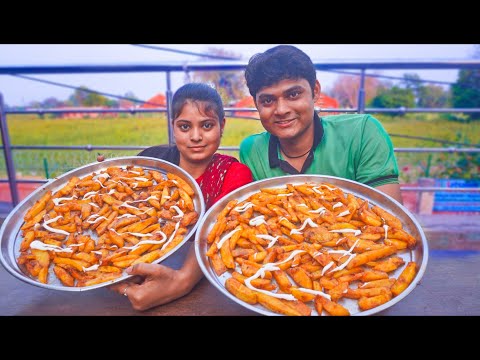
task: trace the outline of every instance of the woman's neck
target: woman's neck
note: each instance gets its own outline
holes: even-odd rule
[[[179,166],[189,174],[195,179],[199,178],[205,171],[207,168],[211,160],[211,157],[207,160],[200,162],[192,162],[188,161],[180,155],[180,159]]]

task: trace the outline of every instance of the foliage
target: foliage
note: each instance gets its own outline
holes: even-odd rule
[[[331,90],[325,93],[337,100],[341,107],[350,108],[357,108],[358,102],[358,93],[360,85],[360,76],[348,75],[339,75],[337,78]],[[369,103],[377,94],[380,86],[386,86],[386,83],[382,83],[378,78],[366,76],[364,85],[365,93],[365,104]]]
[[[437,108],[448,107],[451,100],[451,96],[449,91],[444,90],[442,86],[429,84],[419,87],[418,91],[418,95],[417,104],[419,107],[430,108]]]
[[[77,89],[74,92],[69,98],[69,100],[73,106],[87,107],[100,106],[111,106],[116,104],[115,100],[111,100],[100,94],[93,92],[85,86],[82,86]]]
[[[456,83],[452,86],[453,106],[461,108],[480,108],[480,69],[461,69]],[[473,120],[480,119],[480,113],[476,112],[477,113],[469,113],[469,118]]]
[[[223,103],[229,105],[243,98],[248,95],[248,91],[246,87],[243,71],[200,71],[198,72],[193,72],[193,81],[211,83],[217,90],[222,98]],[[222,49],[214,48],[208,48],[207,53],[214,55],[227,56],[240,59],[241,55],[236,54],[233,52]],[[186,82],[189,82],[189,77]]]
[[[415,107],[415,97],[411,89],[407,89],[401,88],[397,86],[394,86],[390,88],[381,88],[377,96],[373,99],[371,104],[373,107],[382,108]],[[394,114],[394,116],[398,116],[400,114]]]

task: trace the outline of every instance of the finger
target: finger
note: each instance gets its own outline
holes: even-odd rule
[[[130,286],[134,284],[133,282],[127,281],[121,281],[123,282],[116,283],[109,286],[107,287],[111,290],[119,294],[123,294],[125,288]]]
[[[156,276],[160,275],[165,272],[166,267],[162,265],[158,264],[142,263],[138,263],[126,269],[126,272],[131,275],[150,276]]]

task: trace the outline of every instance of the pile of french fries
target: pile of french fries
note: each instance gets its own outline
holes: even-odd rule
[[[196,195],[190,185],[178,175],[171,173],[164,175],[157,171],[136,166],[113,166],[81,178],[73,177],[60,189],[54,193],[48,191],[26,212],[21,230],[23,238],[20,247],[20,254],[17,260],[22,269],[33,278],[44,284],[50,283],[53,276],[57,277],[64,286],[84,287],[114,280],[121,276],[125,268],[141,262],[150,263],[162,257],[182,242],[189,227],[197,222],[198,216],[193,200]]]
[[[207,255],[213,269],[218,276],[226,275],[225,288],[239,299],[249,304],[259,304],[273,312],[285,315],[325,315],[342,316],[351,314],[348,308],[357,307],[354,312],[364,311],[384,304],[405,290],[417,274],[417,265],[414,261],[406,262],[400,255],[416,247],[417,240],[405,230],[397,217],[378,206],[371,206],[369,202],[344,191],[337,186],[327,183],[305,183],[275,188],[263,188],[240,203],[236,200],[231,200],[218,215],[215,223],[209,233]],[[398,278],[391,276],[397,270]]]

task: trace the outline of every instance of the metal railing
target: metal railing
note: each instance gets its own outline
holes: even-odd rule
[[[166,107],[162,108],[139,109],[135,108],[125,109],[84,109],[14,110],[5,110],[2,94],[0,92],[0,126],[8,180],[0,179],[0,182],[9,182],[12,204],[16,206],[19,202],[17,183],[42,183],[48,180],[25,180],[17,179],[11,150],[41,149],[54,150],[62,149],[91,151],[96,150],[138,150],[143,149],[147,146],[97,146],[87,144],[80,146],[45,146],[11,145],[6,118],[8,114],[37,114],[88,113],[154,113],[163,112],[167,114],[168,134],[169,144],[173,144],[173,134],[171,124],[171,102],[173,94],[171,87],[171,72],[207,71],[222,71],[243,70],[247,62],[239,61],[228,61],[227,63],[221,62],[209,62],[181,63],[167,62],[160,64],[98,65],[12,66],[6,66],[0,67],[0,75],[37,74],[64,74],[97,73],[154,72],[164,72],[166,77]],[[355,69],[360,70],[360,86],[358,96],[358,107],[354,109],[320,109],[323,112],[368,113],[467,113],[480,112],[480,108],[365,108],[365,79],[367,70],[412,69],[480,69],[480,60],[463,60],[459,61],[385,62],[342,62],[314,63],[316,69],[320,71],[328,71],[346,69]],[[480,148],[395,148],[395,152],[421,152],[476,153],[480,152]],[[480,192],[480,188],[467,188],[407,187],[402,186],[401,191],[437,191]],[[225,113],[248,111],[256,112],[256,108],[230,108],[226,107]],[[238,147],[219,147],[225,151],[238,151]]]

